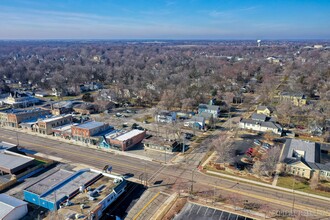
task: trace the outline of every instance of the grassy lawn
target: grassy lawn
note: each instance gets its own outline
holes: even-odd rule
[[[232,176],[237,177],[244,178],[242,179],[252,180],[258,182],[267,184],[271,184],[270,182],[266,182],[261,180],[261,179],[248,175],[242,176],[229,172],[228,172],[224,170],[218,170],[215,168],[207,165],[203,168],[207,170],[216,172]],[[210,175],[212,175],[211,173]],[[214,176],[216,176],[215,174]],[[218,175],[217,177],[219,177]]]
[[[207,153],[203,158],[200,163],[201,164],[202,164],[212,155],[214,151],[212,150],[208,151]]]
[[[277,184],[277,186],[286,188],[291,189],[292,189],[293,185],[294,185],[294,189],[300,191],[307,193],[314,194],[327,197],[330,197],[330,193],[317,190],[312,190],[309,185],[308,183],[305,183],[296,179],[294,184],[294,179],[294,178],[289,176],[287,177],[279,177]]]
[[[135,118],[136,121],[142,123],[145,121],[148,123],[152,123],[155,122],[154,116],[153,118],[151,115],[146,115],[146,116],[138,118]]]

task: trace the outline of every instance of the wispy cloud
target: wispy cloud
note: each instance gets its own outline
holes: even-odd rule
[[[258,6],[251,6],[249,7],[241,8],[230,10],[213,10],[208,12],[208,14],[209,16],[214,18],[221,17],[228,17],[236,15],[241,12],[250,12],[254,11],[260,7]]]

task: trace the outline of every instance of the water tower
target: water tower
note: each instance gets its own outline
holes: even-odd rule
[[[261,40],[257,40],[257,44],[259,48],[261,44]]]

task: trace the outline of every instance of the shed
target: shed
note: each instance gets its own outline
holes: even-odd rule
[[[22,218],[28,213],[28,209],[27,204],[26,202],[20,200],[5,194],[0,194],[0,219],[3,220],[18,220]]]

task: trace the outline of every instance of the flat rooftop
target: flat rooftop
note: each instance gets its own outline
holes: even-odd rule
[[[32,109],[8,109],[1,111],[0,112],[10,114],[21,114],[34,112],[43,111],[43,110],[39,108],[36,108]]]
[[[73,172],[68,171],[60,169],[53,173],[47,176],[29,187],[24,190],[40,195],[44,193],[55,186],[56,185],[63,181],[70,176],[73,175]]]
[[[77,123],[71,123],[73,124],[62,125],[64,126],[55,127],[51,130],[55,131],[54,130],[62,132],[66,132],[71,131],[71,127],[73,126],[77,126],[79,124]]]
[[[104,125],[106,123],[102,122],[92,121],[90,122],[86,122],[82,124],[76,126],[76,127],[86,129],[91,129],[99,127]]]
[[[65,118],[70,116],[72,115],[67,114],[69,115],[64,115],[56,116],[48,118],[41,120],[43,122],[47,122],[45,123],[49,122]]]
[[[2,152],[2,151],[16,147],[18,146],[16,144],[12,144],[7,142],[0,142],[0,152]]]
[[[61,187],[59,187],[56,191],[56,198],[59,199],[60,199],[71,194],[78,189],[80,188],[78,187],[87,183],[99,175],[98,173],[88,172],[84,172],[79,175],[78,175],[74,178],[65,184]],[[55,201],[55,197],[54,193],[51,193],[47,195],[43,198],[49,201]]]
[[[65,206],[57,211],[62,215],[66,217],[67,217],[73,214],[80,213],[81,215],[81,209],[80,205],[83,204],[88,208],[84,209],[84,214],[87,214],[88,210],[92,210],[98,206],[99,202],[103,200],[105,197],[109,195],[117,184],[114,183],[114,179],[104,176],[98,180],[93,184],[90,186],[92,190],[96,189],[100,186],[104,185],[104,186],[99,194],[94,201],[89,200],[89,196],[88,193],[79,193],[69,201],[73,203],[73,204],[69,206]]]
[[[23,156],[22,157],[17,155],[11,155],[3,153],[0,153],[0,170],[12,170],[18,167],[23,166],[29,163],[34,160],[34,158]]]
[[[113,138],[119,141],[124,141],[132,138],[137,135],[144,133],[145,131],[140,130],[136,129],[132,130],[117,136],[118,137]]]

